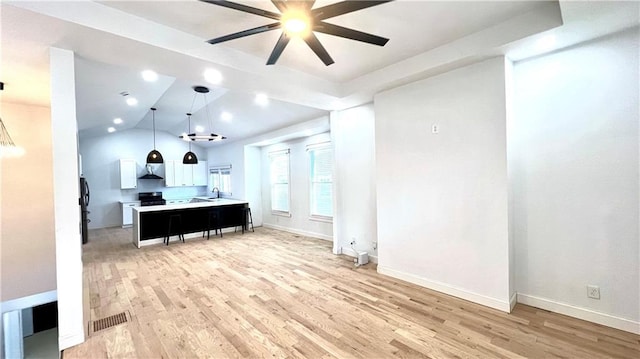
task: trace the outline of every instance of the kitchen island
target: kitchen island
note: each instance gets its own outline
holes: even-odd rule
[[[245,226],[247,220],[244,209],[248,207],[248,201],[222,198],[218,199],[202,198],[200,202],[163,205],[133,207],[133,244],[137,247],[154,244],[161,243],[168,232],[169,216],[180,214],[181,220],[181,232],[185,234],[194,233],[190,237],[199,237],[202,232],[207,230],[210,211],[216,209],[218,214],[218,227],[223,228],[230,227]]]

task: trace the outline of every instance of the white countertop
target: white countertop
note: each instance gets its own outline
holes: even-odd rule
[[[150,206],[134,207],[132,211],[144,212],[161,211],[179,209],[197,208],[206,207],[211,207],[228,205],[241,204],[248,204],[247,201],[231,199],[222,198],[218,199],[209,199],[206,197],[194,197],[200,199],[206,199],[206,202],[184,203],[180,204],[158,205]]]
[[[119,202],[119,203],[124,204],[131,203],[135,203],[140,204],[140,201],[138,200],[128,200],[124,201],[122,200],[120,201]]]

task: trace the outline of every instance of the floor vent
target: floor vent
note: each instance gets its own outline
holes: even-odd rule
[[[117,314],[91,322],[90,325],[90,332],[93,333],[119,325],[130,321],[130,315],[126,312],[122,312]]]

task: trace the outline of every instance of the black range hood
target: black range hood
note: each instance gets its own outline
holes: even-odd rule
[[[153,173],[153,168],[150,164],[146,164],[146,174],[138,178],[139,179],[163,179],[163,178]]]
[[[154,174],[146,174],[143,176],[139,177],[139,179],[162,179],[164,178]]]

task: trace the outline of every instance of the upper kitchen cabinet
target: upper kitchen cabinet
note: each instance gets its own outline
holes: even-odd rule
[[[199,161],[196,165],[191,165],[193,173],[193,182],[194,186],[207,186],[208,182],[208,168],[207,161]]]
[[[120,159],[120,181],[121,189],[133,189],[137,188],[137,174],[136,161],[133,159]]]
[[[198,164],[192,165],[186,165],[182,163],[182,160],[170,160],[165,162],[165,184],[167,187],[190,186],[207,186],[207,161],[199,161]]]

